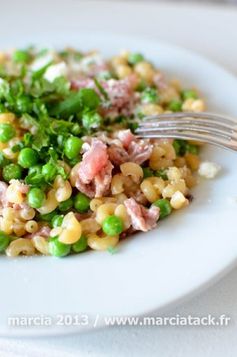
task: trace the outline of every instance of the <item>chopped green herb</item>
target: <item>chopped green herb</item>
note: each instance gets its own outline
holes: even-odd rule
[[[97,93],[92,89],[87,88],[83,88],[78,92],[74,93],[70,93],[66,99],[58,104],[52,108],[51,113],[51,115],[61,116],[65,118],[77,113],[85,109],[94,110],[98,107],[100,103],[100,99]]]
[[[109,97],[108,94],[98,80],[99,79],[94,78],[94,81],[96,86],[106,101],[107,99],[108,101]]]
[[[186,146],[186,152],[189,153],[196,155],[198,155],[199,151],[199,147],[198,146],[193,144],[187,143]]]
[[[157,103],[159,98],[158,95],[157,89],[148,87],[142,92],[141,98],[143,103]]]
[[[167,170],[165,169],[160,169],[159,171],[158,169],[155,173],[155,176],[160,177],[164,180],[168,180],[167,174]]]
[[[101,115],[95,112],[86,112],[85,114],[84,112],[82,119],[82,123],[84,128],[90,131],[91,129],[95,129],[100,127],[102,123],[102,119]]]
[[[187,142],[185,140],[179,139],[175,139],[173,142],[173,146],[175,150],[177,156],[183,156],[186,152],[186,148]]]
[[[144,178],[146,178],[154,176],[154,174],[153,169],[152,171],[149,167],[145,167],[144,169],[143,167],[143,172]]]
[[[18,63],[27,63],[30,59],[30,55],[28,51],[22,50],[16,50],[13,54],[12,58],[14,59],[12,60]]]

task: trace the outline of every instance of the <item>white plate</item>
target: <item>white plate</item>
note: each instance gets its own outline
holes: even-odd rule
[[[179,301],[219,277],[233,265],[237,258],[236,219],[236,205],[231,198],[237,197],[237,158],[236,154],[215,148],[206,148],[203,152],[203,158],[214,161],[222,166],[222,171],[219,177],[211,181],[202,181],[194,192],[194,200],[190,207],[173,215],[159,224],[159,228],[146,234],[139,234],[128,239],[120,246],[117,254],[91,252],[62,259],[43,257],[9,259],[2,256],[0,262],[1,280],[0,335],[50,335],[59,333],[64,334],[92,328],[92,324],[81,326],[51,326],[11,328],[7,325],[8,317],[18,315],[22,316],[35,315],[55,317],[58,313],[71,314],[88,314],[91,322],[97,314],[100,314],[99,325],[103,324],[103,315],[128,315],[147,314],[156,309],[160,310]],[[106,56],[113,55],[123,48],[128,48],[134,51],[141,51],[170,77],[180,78],[185,86],[196,85],[207,99],[209,108],[212,110],[237,116],[237,104],[236,100],[237,80],[222,68],[199,56],[179,48],[155,41],[132,37],[98,33],[77,35],[66,28],[56,32],[44,29],[40,35],[26,35],[23,40],[15,31],[15,46],[31,43],[60,46],[68,44],[84,49],[95,48],[101,49]],[[1,40],[1,47],[8,47],[8,38]],[[8,35],[12,45],[13,31]]]

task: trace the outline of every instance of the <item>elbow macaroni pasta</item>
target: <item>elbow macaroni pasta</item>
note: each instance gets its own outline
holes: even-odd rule
[[[124,229],[122,230],[125,231],[131,226],[131,221],[126,209],[126,208],[123,204],[119,204],[115,209],[114,214],[122,220]]]
[[[6,251],[7,256],[11,257],[15,257],[21,254],[30,256],[35,254],[35,249],[33,244],[31,240],[30,239],[26,239],[20,238],[11,242]]]
[[[118,243],[119,239],[119,236],[112,236],[114,237],[105,236],[101,237],[93,233],[89,234],[88,235],[88,246],[92,249],[101,251],[106,250],[111,247],[115,247]]]
[[[63,180],[63,179],[59,174],[55,179],[53,187],[55,190],[55,197],[58,203],[65,201],[70,198],[70,197],[72,193],[72,189],[70,184],[68,180]]]
[[[96,220],[101,226],[106,217],[107,218],[109,215],[113,215],[115,211],[117,205],[114,203],[106,203],[99,206],[96,212]]]
[[[27,223],[26,222],[24,227],[25,229],[28,233],[33,233],[37,232],[38,228],[38,224],[37,222],[33,220],[29,220]]]
[[[180,191],[183,194],[187,194],[188,190],[184,179],[181,179],[177,181],[172,181],[166,186],[162,192],[163,199],[164,198],[171,198],[176,191]]]
[[[98,208],[99,206],[103,204],[103,200],[102,200],[98,198],[95,198],[91,200],[90,203],[90,207],[91,211],[95,212]]]
[[[44,237],[35,235],[37,236],[32,238],[32,242],[34,246],[37,251],[44,255],[49,255],[49,246],[48,242]]]
[[[138,164],[131,162],[127,162],[125,163],[120,165],[120,169],[123,175],[126,176],[131,176],[133,180],[135,183],[139,183],[142,180],[143,176],[143,172],[142,168]],[[120,193],[122,192],[117,192]]]
[[[175,209],[179,209],[185,206],[186,204],[187,206],[189,202],[185,197],[182,192],[178,191],[176,191],[172,196],[170,201],[171,207]]]
[[[58,202],[55,195],[56,193],[55,189],[52,189],[48,192],[47,197],[42,207],[38,208],[39,213],[43,214],[47,214],[53,211],[57,208],[58,204]]]
[[[61,228],[62,228],[62,232],[59,235],[58,240],[63,243],[66,244],[72,244],[79,240],[82,232],[81,225],[76,218],[73,212],[68,212],[70,213],[66,214],[63,220]]]
[[[140,188],[141,187],[143,193],[149,202],[153,203],[154,202],[160,197],[165,187],[165,183],[163,179],[158,177],[150,177],[142,181]]]
[[[101,228],[101,227],[97,221],[93,218],[87,218],[89,219],[85,219],[80,222],[82,231],[83,234],[94,233],[98,232]]]
[[[176,154],[174,148],[170,142],[164,140],[164,141],[159,144],[154,146],[152,153],[150,158],[149,165],[153,170],[157,170],[173,166],[173,160],[175,160],[176,156]]]
[[[129,178],[125,176],[121,173],[117,174],[116,174],[112,177],[111,186],[111,191],[113,195],[115,195],[123,193],[126,187],[129,183]]]
[[[23,202],[25,198],[21,191],[19,189],[19,182],[16,180],[13,181],[8,187],[6,193],[7,200],[12,203],[20,204],[23,203]]]

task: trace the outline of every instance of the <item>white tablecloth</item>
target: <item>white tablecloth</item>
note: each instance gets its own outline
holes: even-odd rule
[[[0,356],[52,357],[87,356],[130,356],[136,356],[193,357],[200,356],[231,357],[237,355],[237,344],[236,340],[237,328],[236,324],[237,318],[237,268],[235,270],[214,286],[185,304],[167,312],[168,316],[177,314],[184,315],[218,315],[225,314],[231,317],[231,324],[227,327],[116,327],[72,336],[43,339],[0,339]],[[114,2],[107,2],[99,1],[104,10],[108,15],[108,22],[101,24],[101,30],[118,32],[118,23],[120,31],[126,33],[148,35],[195,50],[218,62],[237,74],[237,8],[231,7],[202,6],[183,4],[156,4],[156,11],[151,11],[148,2],[139,2],[138,6],[143,7],[144,21],[138,21],[135,16],[131,19],[126,16],[126,1],[120,6]],[[81,10],[78,14],[78,19],[83,29],[96,30],[93,19],[97,16],[97,8],[91,2],[85,1],[81,3]],[[112,13],[116,13],[116,22],[113,18]],[[58,1],[56,8],[62,3]],[[89,15],[90,21],[87,21]]]

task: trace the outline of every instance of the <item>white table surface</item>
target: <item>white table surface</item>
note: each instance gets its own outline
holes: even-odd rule
[[[228,327],[125,327],[105,329],[73,336],[44,339],[27,340],[11,339],[0,339],[0,357],[24,356],[28,357],[55,356],[59,357],[80,356],[146,356],[205,357],[209,356],[222,357],[237,356],[237,343],[236,339],[237,329],[237,268],[215,285],[186,303],[166,312],[169,316],[177,314],[199,316],[210,314],[217,315],[225,314],[230,316],[232,320]],[[137,6],[141,7],[144,14],[144,21],[138,23],[135,15],[131,20],[126,13],[126,2],[123,0],[123,7],[117,2],[91,1],[80,1],[80,10],[78,6],[77,19],[83,29],[96,30],[93,19],[98,15],[98,2],[108,16],[108,21],[101,24],[100,30],[136,34],[147,35],[195,50],[220,63],[237,75],[237,7],[225,6],[198,5],[161,3],[156,4],[145,1],[134,4],[134,12]],[[45,7],[45,0],[34,4],[37,13],[38,9]],[[67,6],[58,1],[56,6],[65,6],[65,21],[67,21]],[[116,22],[110,14],[116,13]],[[4,1],[1,1],[1,7],[4,11]],[[24,0],[18,3],[22,9]],[[52,16],[48,12],[46,16]],[[89,8],[88,3],[92,4]]]

